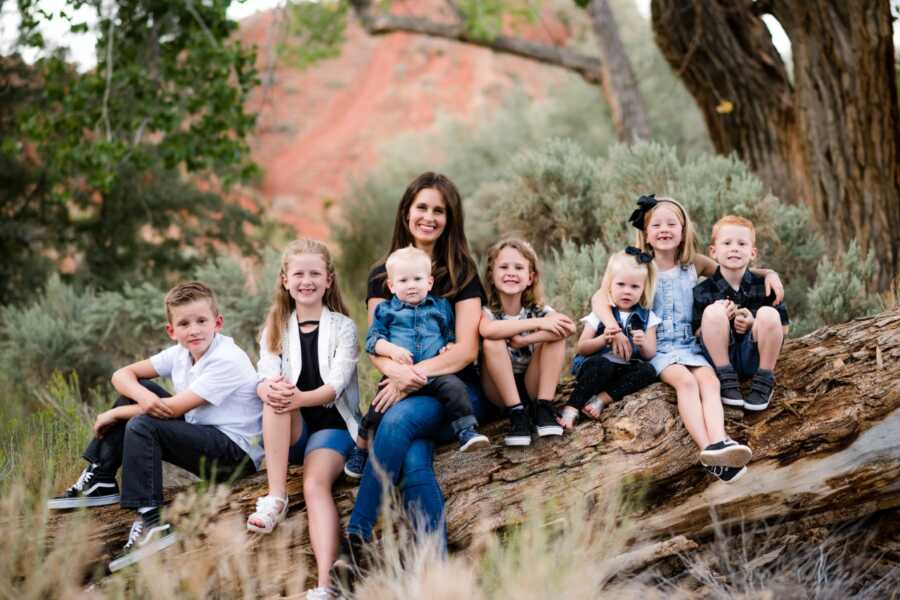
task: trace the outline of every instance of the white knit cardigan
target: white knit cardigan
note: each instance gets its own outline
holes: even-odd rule
[[[359,391],[357,373],[357,365],[359,354],[357,329],[353,320],[342,314],[330,311],[327,307],[323,307],[319,323],[317,348],[320,374],[323,383],[332,387],[336,392],[336,399],[325,406],[336,406],[347,425],[348,433],[355,441],[362,418],[359,406]],[[296,382],[302,369],[300,335],[295,310],[286,324],[282,337],[282,346],[280,354],[274,354],[268,350],[266,342],[267,330],[263,330],[260,339],[260,356],[257,368],[260,380],[281,375],[292,382]]]

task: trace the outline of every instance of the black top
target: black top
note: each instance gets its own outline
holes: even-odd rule
[[[721,274],[720,268],[717,268],[713,276],[696,285],[693,291],[693,330],[697,331],[700,327],[703,313],[706,307],[718,300],[727,299],[732,301],[739,307],[748,308],[755,318],[757,310],[763,306],[772,306],[778,311],[782,325],[789,325],[789,316],[784,302],[774,307],[774,293],[765,296],[765,277],[753,274],[748,268],[742,277],[738,290],[733,289],[730,284]]]
[[[318,343],[318,327],[308,333],[300,330],[301,354],[302,370],[295,385],[301,391],[311,391],[323,386],[323,381],[320,374],[317,349]],[[307,425],[310,433],[325,429],[347,429],[346,423],[335,406],[316,406],[312,407],[301,407],[300,411],[303,420]]]
[[[452,306],[461,301],[480,297],[483,307],[486,303],[486,294],[476,271],[471,280],[455,294],[451,296],[445,294],[450,288],[449,278],[436,279],[431,293],[447,299]],[[391,299],[392,295],[387,284],[386,269],[385,265],[379,265],[369,272],[366,301],[373,298]],[[470,364],[457,374],[462,379],[466,382],[478,386],[479,378],[474,364]],[[468,271],[461,271],[463,278],[468,275]]]

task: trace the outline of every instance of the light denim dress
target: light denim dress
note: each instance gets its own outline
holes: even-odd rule
[[[650,362],[658,374],[670,365],[677,364],[688,366],[711,366],[702,354],[700,346],[692,330],[693,289],[698,279],[695,267],[692,263],[688,266],[677,266],[666,271],[659,271],[653,306],[653,312],[662,320],[657,329],[657,353]]]

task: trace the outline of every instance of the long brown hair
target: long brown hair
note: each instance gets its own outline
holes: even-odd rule
[[[324,294],[323,303],[329,310],[343,314],[348,316],[348,311],[342,299],[335,271],[334,262],[328,249],[323,243],[308,239],[297,239],[288,244],[282,254],[280,271],[275,283],[273,294],[273,300],[265,322],[266,342],[269,351],[273,353],[281,353],[283,331],[295,308],[295,302],[284,286],[284,280],[287,274],[288,263],[291,258],[304,254],[317,254],[322,256],[331,284]]]
[[[532,284],[523,291],[521,301],[523,308],[534,307],[541,308],[545,302],[543,287],[541,282],[539,260],[533,248],[527,241],[517,238],[507,238],[496,243],[489,249],[484,277],[486,288],[488,309],[497,314],[502,310],[500,295],[493,282],[493,272],[497,257],[504,248],[510,247],[521,253],[529,263],[530,270],[533,275]]]
[[[433,189],[439,192],[445,204],[447,223],[444,231],[435,244],[432,258],[434,263],[433,276],[436,282],[443,282],[435,289],[443,296],[453,296],[466,286],[477,274],[477,268],[470,251],[464,229],[464,217],[461,198],[457,188],[449,178],[444,175],[432,172],[425,172],[414,179],[405,190],[397,211],[391,244],[387,253],[376,263],[376,267],[384,265],[387,258],[394,251],[407,246],[415,245],[415,241],[408,227],[410,210],[418,194],[424,189]]]
[[[646,231],[647,225],[650,221],[654,212],[662,206],[667,204],[675,208],[676,217],[683,227],[682,238],[676,253],[676,261],[683,266],[687,266],[693,263],[696,252],[696,238],[693,224],[685,208],[675,199],[667,197],[656,198],[657,204],[645,213],[644,218],[643,229],[638,231],[636,237],[636,246],[646,252],[653,254],[653,249],[647,241]]]

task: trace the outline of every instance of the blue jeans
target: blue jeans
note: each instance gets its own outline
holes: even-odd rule
[[[373,463],[377,462],[385,472],[391,484],[400,486],[405,508],[412,518],[415,526],[429,532],[440,531],[446,544],[446,524],[444,520],[444,500],[433,469],[433,440],[448,441],[456,438],[447,420],[444,406],[435,398],[427,396],[411,396],[399,402],[386,412],[370,448],[371,457],[364,471],[355,505],[347,528],[348,532],[370,540],[381,507],[382,487]],[[481,424],[500,416],[500,411],[484,398],[477,386],[467,384],[474,415]]]

